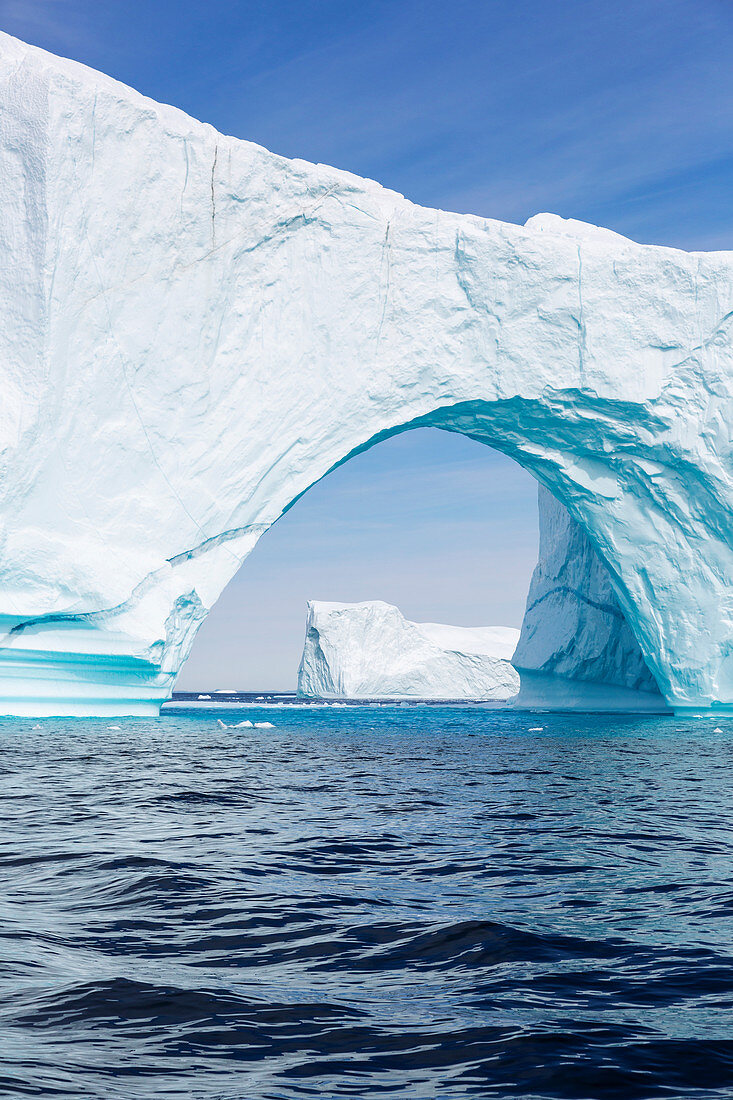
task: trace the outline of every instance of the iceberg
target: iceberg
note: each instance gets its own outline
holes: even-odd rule
[[[298,697],[310,699],[400,699],[506,701],[518,695],[520,680],[510,661],[519,637],[518,629],[501,627],[469,628],[407,621],[396,607],[380,601],[345,604],[310,601],[307,606],[306,637],[298,675]]]
[[[523,226],[422,208],[378,184],[326,166],[286,160],[146,98],[103,75],[0,34],[0,371],[3,399],[0,409],[0,712],[12,714],[156,714],[171,690],[203,618],[263,534],[308,488],[350,457],[391,435],[424,425],[462,433],[516,458],[564,506],[605,565],[615,600],[666,703],[698,713],[733,705],[733,255],[641,246],[607,230],[542,213]]]
[[[518,702],[556,702],[564,698],[565,705],[585,705],[593,709],[605,700],[639,708],[661,709],[663,699],[616,598],[612,578],[587,535],[549,491],[539,485],[539,559],[531,581],[519,642],[511,660],[521,675],[522,691]],[[598,691],[600,684],[623,691]],[[590,685],[587,691],[580,690],[580,683]],[[643,693],[647,698],[633,697],[634,692]]]

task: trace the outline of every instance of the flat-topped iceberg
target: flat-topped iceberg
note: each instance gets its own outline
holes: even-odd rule
[[[305,645],[298,675],[298,695],[304,698],[333,699],[403,699],[507,701],[519,692],[519,677],[509,661],[519,638],[518,629],[505,627],[466,628],[432,623],[417,623],[406,620],[395,606],[379,601],[348,604],[308,602]]]

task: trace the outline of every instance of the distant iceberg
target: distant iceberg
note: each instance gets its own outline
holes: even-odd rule
[[[416,623],[406,620],[396,607],[380,601],[344,604],[308,602],[305,644],[298,675],[298,695],[303,698],[333,699],[337,698],[364,699],[399,698],[494,701],[507,701],[518,695],[520,678],[509,661],[520,637],[518,629],[507,627],[468,628],[431,623]]]

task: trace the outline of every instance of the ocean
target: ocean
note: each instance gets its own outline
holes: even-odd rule
[[[552,1098],[733,1097],[733,719],[529,714],[470,706],[360,706],[238,705],[172,710],[159,719],[0,719],[2,909],[0,923],[0,1096],[134,1100],[294,1100],[298,1098]],[[237,727],[240,721],[269,722],[274,728]]]

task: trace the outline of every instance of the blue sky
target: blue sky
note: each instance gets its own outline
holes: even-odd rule
[[[325,162],[374,178],[422,204],[520,222],[545,209],[611,227],[639,241],[700,249],[733,248],[733,0],[450,0],[374,0],[157,2],[153,0],[0,0],[0,27],[13,35],[92,65],[231,134],[253,140],[285,155]],[[537,544],[533,480],[506,459],[475,443],[424,430],[390,441],[353,460],[307,494],[265,537],[204,625],[181,686],[286,687],[294,683],[306,599],[384,598],[398,603],[409,616],[465,623],[518,623]]]

